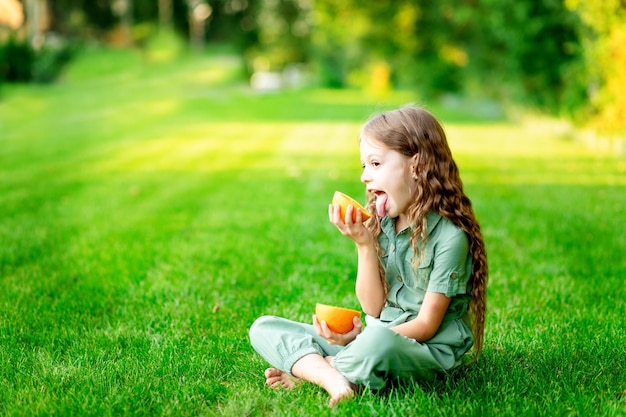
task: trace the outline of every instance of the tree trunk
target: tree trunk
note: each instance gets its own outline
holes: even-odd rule
[[[172,0],[158,0],[159,24],[159,29],[168,29],[172,26],[173,8],[173,4]]]
[[[40,0],[27,0],[26,3],[27,27],[28,38],[29,42],[33,47],[38,48],[43,44],[43,36],[41,28],[41,4]]]

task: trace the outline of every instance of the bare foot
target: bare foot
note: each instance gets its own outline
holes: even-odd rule
[[[334,369],[323,372],[319,375],[319,385],[327,391],[331,398],[328,406],[332,407],[342,400],[350,398],[354,395],[356,386],[349,381]]]
[[[357,387],[347,379],[336,369],[331,365],[334,358],[330,356],[325,358],[318,354],[310,354],[302,357],[292,366],[292,370],[293,374],[304,380],[311,382],[323,388],[330,396],[329,406],[332,407],[342,400],[352,397]]]
[[[275,368],[269,368],[265,370],[266,384],[276,389],[278,388],[291,389],[295,388],[298,383],[300,382],[300,378],[293,377],[287,373]]]
[[[330,401],[329,406],[332,407],[340,401],[353,396],[357,388],[358,387],[345,378],[339,372],[330,372],[327,378],[322,379],[324,382],[322,386],[330,395]],[[327,356],[323,358],[332,368],[333,364],[334,356]]]

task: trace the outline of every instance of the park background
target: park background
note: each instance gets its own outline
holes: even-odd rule
[[[201,0],[0,1],[0,415],[593,415],[624,416],[626,408],[625,345],[626,161],[626,6],[622,1],[532,0],[412,1]],[[485,236],[491,268],[485,348],[479,362],[441,381],[366,393],[329,411],[325,393],[310,385],[291,392],[267,390],[262,375],[265,365],[249,346],[246,328],[262,313],[309,321],[316,302],[358,307],[353,288],[355,249],[327,223],[327,204],[336,189],[364,200],[357,143],[358,128],[373,113],[409,103],[422,104],[442,121]]]

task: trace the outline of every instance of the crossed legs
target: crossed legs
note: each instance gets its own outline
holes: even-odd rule
[[[269,368],[265,371],[266,383],[274,388],[294,389],[302,379],[313,383],[321,387],[327,391],[330,396],[329,406],[333,406],[343,399],[349,398],[353,396],[356,386],[349,381],[337,370],[332,365],[333,356],[323,357],[317,353],[304,356],[295,363],[291,370],[293,376],[276,368]]]

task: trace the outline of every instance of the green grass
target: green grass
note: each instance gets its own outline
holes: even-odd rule
[[[491,273],[485,349],[479,363],[446,379],[429,385],[396,387],[377,394],[367,393],[329,410],[325,393],[309,384],[290,392],[266,389],[262,375],[265,364],[248,345],[247,328],[259,314],[274,314],[308,322],[316,301],[357,307],[353,286],[355,263],[354,247],[327,222],[326,207],[335,189],[362,196],[356,138],[361,123],[373,112],[420,99],[406,92],[379,99],[350,91],[304,90],[260,95],[235,82],[240,63],[226,56],[179,56],[177,61],[152,61],[124,51],[90,51],[74,64],[60,83],[49,86],[3,86],[0,104],[0,415],[156,415],[285,416],[588,415],[621,416],[626,414],[625,288],[626,258],[626,159],[595,151],[559,137],[550,130],[506,122],[478,109],[447,109],[434,103],[427,106],[442,119],[487,240]]]

